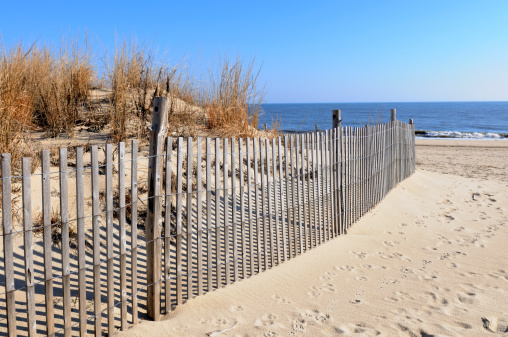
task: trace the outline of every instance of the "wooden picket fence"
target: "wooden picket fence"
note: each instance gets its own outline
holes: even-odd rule
[[[1,248],[3,264],[2,292],[0,302],[0,334],[10,336],[112,334],[144,319],[158,319],[186,301],[271,268],[347,232],[351,225],[372,208],[399,182],[415,171],[414,125],[394,120],[385,124],[356,128],[338,126],[326,131],[287,135],[271,139],[259,138],[247,139],[173,138],[164,136],[164,101],[156,101],[152,139],[148,156],[139,151],[137,141],[132,141],[127,151],[125,144],[94,146],[88,151],[78,147],[74,156],[67,157],[67,149],[60,149],[58,160],[43,150],[41,173],[30,174],[30,159],[23,158],[21,176],[11,176],[10,154],[2,154],[1,163],[3,240]],[[39,221],[34,215],[35,208],[42,210]]]

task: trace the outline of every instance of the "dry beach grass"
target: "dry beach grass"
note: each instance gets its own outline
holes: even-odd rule
[[[32,141],[34,133],[38,139],[64,139],[73,140],[85,129],[91,143],[97,138],[103,141],[106,134],[113,143],[133,138],[148,140],[154,96],[164,96],[170,98],[170,133],[174,136],[187,136],[208,135],[236,137],[257,135],[259,107],[265,92],[257,84],[259,71],[254,66],[254,62],[247,62],[240,58],[223,57],[215,66],[209,66],[205,78],[195,77],[185,63],[171,65],[159,57],[152,46],[132,40],[118,41],[112,56],[107,51],[101,56],[92,55],[92,43],[87,40],[87,36],[72,38],[63,38],[58,50],[39,42],[26,46],[22,42],[9,48],[0,43],[0,153],[12,153],[12,161],[15,169],[19,169],[20,158],[26,156],[34,158],[33,172],[38,165],[38,147]],[[45,148],[58,146],[60,142],[45,142]],[[275,127],[270,133],[277,134]]]

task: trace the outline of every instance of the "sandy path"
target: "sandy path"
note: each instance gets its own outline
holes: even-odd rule
[[[377,207],[354,226],[348,235],[340,237],[278,267],[249,279],[195,299],[179,307],[162,322],[143,322],[120,336],[203,336],[214,331],[221,336],[331,336],[339,335],[430,336],[435,335],[458,336],[477,336],[495,332],[508,334],[508,251],[505,246],[508,239],[506,186],[495,181],[480,181],[457,176],[418,171],[415,175],[403,182]],[[234,329],[221,333],[217,332],[232,327],[236,323]]]

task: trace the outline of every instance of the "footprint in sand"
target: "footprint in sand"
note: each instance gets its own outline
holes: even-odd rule
[[[427,226],[423,220],[415,220],[415,222],[414,222],[416,226],[421,227],[422,227],[426,228]],[[425,216],[424,216],[424,218],[429,218]]]
[[[356,292],[354,298],[349,301],[350,304],[360,304],[362,303],[362,299],[361,298],[364,291],[360,290]]]
[[[332,272],[325,272],[324,275],[323,275],[318,278],[322,281],[328,281],[333,280],[336,276],[336,274]]]
[[[363,276],[357,276],[356,275],[355,280],[360,281],[367,281],[367,278]]]
[[[339,335],[344,335],[349,336],[353,335],[364,336],[376,336],[381,335],[381,331],[377,330],[372,326],[366,323],[360,322],[361,323],[352,324],[352,323],[338,327],[334,327],[334,332]]]
[[[404,267],[403,266],[400,270],[402,274],[402,278],[407,278],[409,274],[414,274],[413,270],[410,268]]]
[[[298,318],[292,321],[292,330],[295,332],[306,332],[307,322],[304,318]]]
[[[335,269],[341,271],[346,271],[350,272],[354,270],[355,268],[352,266],[344,265],[342,266],[336,266]]]
[[[393,247],[399,244],[399,242],[395,241],[384,241],[381,243],[385,246],[389,247]]]
[[[314,286],[311,286],[310,289],[311,290],[307,292],[307,295],[313,298],[317,298],[321,296],[322,295],[318,288]]]
[[[365,259],[367,257],[367,253],[361,252],[350,251],[348,252],[352,254],[356,257],[354,258],[361,259]]]
[[[395,253],[388,255],[390,259],[391,258],[396,258],[403,262],[411,262],[411,259],[409,257],[397,252],[393,252]]]
[[[242,311],[244,310],[243,306],[239,305],[234,305],[236,306],[231,306],[230,309],[232,312],[237,312]]]
[[[260,318],[256,319],[255,323],[254,323],[256,327],[266,327],[276,325],[277,316],[272,314],[271,314],[267,313],[269,314],[265,314]]]
[[[462,293],[457,296],[457,300],[461,303],[468,304],[474,304],[476,301],[474,297],[476,296],[476,294],[472,292],[467,292],[469,293]]]
[[[481,319],[482,321],[483,328],[491,332],[498,333],[500,333],[508,335],[508,317],[482,317]]]
[[[459,267],[459,264],[458,264],[451,262],[452,263],[448,263],[447,262],[446,267],[451,268],[455,268]]]
[[[287,297],[277,295],[273,295],[271,298],[278,304],[291,304],[291,301],[286,298]]]
[[[380,268],[384,270],[385,270],[389,268],[385,266],[379,266],[367,264],[362,264],[358,266],[363,269],[378,269]]]
[[[314,321],[319,324],[324,323],[330,320],[331,320],[331,316],[328,314],[323,313],[317,310],[315,310],[311,312],[309,311],[307,311],[307,315],[311,317],[313,320]]]
[[[460,328],[466,329],[468,330],[473,328],[473,326],[467,323],[463,322],[455,322],[454,324]]]
[[[334,284],[330,283],[323,283],[320,288],[317,288],[322,291],[331,293],[335,293],[336,291]]]

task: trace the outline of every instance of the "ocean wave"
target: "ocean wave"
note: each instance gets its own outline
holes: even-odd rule
[[[508,133],[496,133],[470,132],[448,131],[435,131],[419,130],[415,130],[415,136],[423,138],[441,138],[464,139],[508,139]]]

